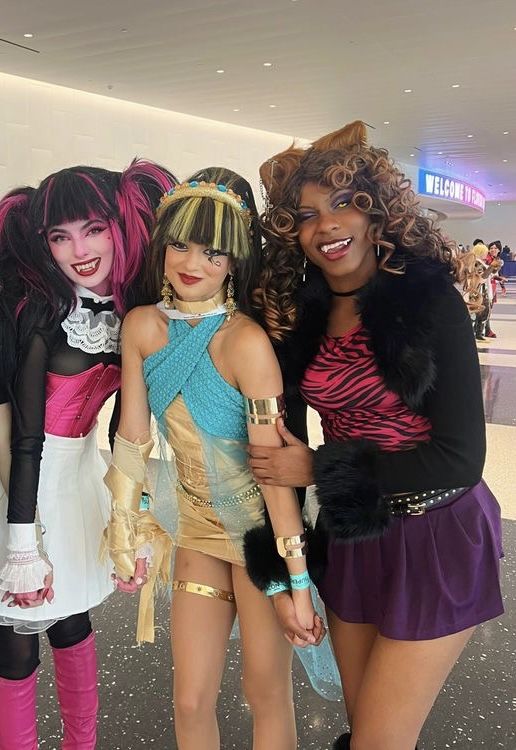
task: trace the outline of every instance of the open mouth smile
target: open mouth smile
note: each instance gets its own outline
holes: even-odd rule
[[[100,256],[90,261],[83,263],[72,264],[72,267],[77,274],[81,276],[86,277],[94,275],[98,271],[100,264],[101,260]]]
[[[330,243],[323,243],[319,244],[318,249],[321,254],[330,260],[337,260],[345,256],[348,252],[354,237],[348,237],[346,238],[337,240]]]

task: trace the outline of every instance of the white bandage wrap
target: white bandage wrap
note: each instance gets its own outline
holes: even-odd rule
[[[8,552],[5,564],[0,572],[0,591],[4,592],[8,591],[12,594],[33,592],[44,588],[45,577],[52,572],[52,567],[40,553],[37,542],[36,525],[32,524],[8,524],[8,539],[7,548]]]

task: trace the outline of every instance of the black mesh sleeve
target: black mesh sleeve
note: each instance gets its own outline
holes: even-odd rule
[[[49,342],[42,333],[35,333],[20,364],[14,390],[14,399],[12,437],[12,458],[9,490],[8,519],[9,523],[34,523],[35,515],[41,457],[44,438],[46,383],[49,355]]]

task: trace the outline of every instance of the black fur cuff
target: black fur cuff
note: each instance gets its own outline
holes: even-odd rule
[[[375,467],[378,448],[373,442],[366,440],[351,440],[340,443],[327,443],[316,450],[314,457],[314,475],[316,487],[316,493],[320,507],[318,523],[333,536],[343,540],[356,541],[381,535],[387,528],[391,519],[387,502],[382,496],[375,475]]]
[[[247,572],[252,582],[258,589],[265,591],[272,581],[280,582],[290,585],[289,573],[285,561],[278,553],[274,535],[270,520],[267,515],[265,525],[253,528],[247,531],[244,536],[244,553]]]
[[[333,746],[333,750],[349,750],[350,746],[351,738],[351,733],[347,733],[340,736],[335,742]]]

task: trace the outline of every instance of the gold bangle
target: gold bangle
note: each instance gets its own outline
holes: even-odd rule
[[[278,554],[284,558],[298,558],[306,555],[306,534],[303,533],[299,535],[280,537],[276,537],[276,543]]]
[[[278,418],[283,417],[285,413],[285,402],[283,394],[278,395],[280,396],[260,399],[245,398],[245,402],[247,421],[253,424],[261,425],[262,424],[275,424]]]

